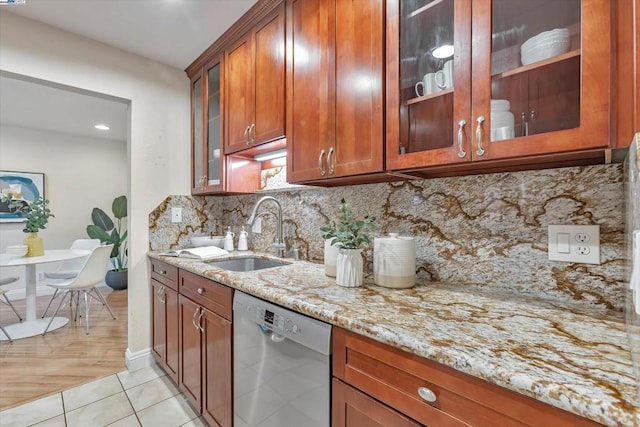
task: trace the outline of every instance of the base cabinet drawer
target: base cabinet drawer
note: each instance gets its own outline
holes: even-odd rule
[[[154,259],[150,259],[151,278],[172,289],[176,291],[178,290],[178,268],[164,262]]]
[[[333,395],[332,402],[332,427],[373,427],[377,426],[384,427],[420,427],[421,425],[383,404],[337,379],[334,378],[332,384]]]
[[[333,368],[335,377],[423,425],[439,427],[478,426],[484,427],[535,426],[567,427],[572,426],[598,426],[599,424],[463,373],[450,368],[370,339],[339,328],[333,328]]]

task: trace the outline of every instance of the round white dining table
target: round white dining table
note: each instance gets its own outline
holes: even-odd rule
[[[36,266],[40,264],[65,261],[87,256],[92,252],[85,250],[60,249],[62,250],[46,250],[43,256],[31,257],[16,257],[4,253],[0,255],[0,267],[19,266],[25,266],[25,273],[24,277],[25,281],[26,299],[25,303],[26,307],[25,320],[21,322],[7,325],[4,327],[13,340],[34,336],[43,333],[51,318],[39,318],[36,314]],[[55,317],[49,330],[57,329],[67,324],[70,320],[65,317]],[[0,332],[0,341],[7,341],[8,339],[5,335]]]

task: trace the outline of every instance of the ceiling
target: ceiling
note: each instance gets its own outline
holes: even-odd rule
[[[26,4],[16,4],[2,7],[4,11],[17,14],[139,55],[183,70],[192,62],[254,4],[257,0],[26,0]]]
[[[0,73],[0,124],[49,131],[59,132],[92,138],[97,138],[118,141],[127,141],[127,118],[128,104],[103,97],[63,87],[47,85],[39,81],[25,80],[6,75]],[[110,131],[102,131],[94,128],[95,124],[105,124],[110,127]]]
[[[183,70],[193,61],[246,11],[254,4],[257,0],[26,0],[25,4],[3,5],[2,12],[14,13],[136,54]],[[60,132],[88,137],[127,141],[127,104],[101,96],[43,82],[24,79],[19,76],[0,73],[0,124]],[[96,130],[93,125],[105,122],[111,129],[107,132]]]

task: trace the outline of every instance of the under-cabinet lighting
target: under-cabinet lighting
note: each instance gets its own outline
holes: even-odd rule
[[[95,129],[106,131],[110,130],[110,129],[107,125],[101,124],[97,124],[93,127],[95,127]]]
[[[431,53],[433,57],[440,59],[443,59],[451,57],[454,53],[454,46],[449,44],[444,44],[446,45],[443,45],[433,49]]]
[[[281,150],[277,150],[270,152],[256,155],[254,158],[256,161],[260,161],[260,162],[274,159],[284,157],[288,154],[286,149],[279,149]]]

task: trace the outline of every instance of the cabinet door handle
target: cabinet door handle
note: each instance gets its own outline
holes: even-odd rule
[[[319,156],[318,161],[318,168],[319,166],[321,176],[323,176],[326,174],[326,170],[323,167],[323,157],[325,153],[325,151],[326,150],[322,149]]]
[[[247,145],[249,144],[248,134],[250,126],[248,126],[245,128],[244,135],[244,140]]]
[[[159,300],[163,305],[165,304],[165,300],[164,295],[165,286],[163,285],[158,289],[157,294]]]
[[[476,119],[477,123],[476,134],[476,138],[477,148],[476,153],[478,156],[482,156],[485,152],[485,151],[482,146],[482,134],[483,134],[482,130],[482,125],[485,120],[485,116],[480,116]]]
[[[418,390],[418,395],[424,400],[431,403],[436,402],[437,398],[437,397],[433,391],[428,388],[424,387],[419,387]]]
[[[202,188],[205,188],[206,186],[207,181],[207,177],[208,176],[204,175],[203,176]]]
[[[193,316],[192,317],[192,323],[195,329],[198,330],[199,330],[199,328],[196,324],[196,318],[200,310],[200,307],[198,307],[194,312]]]
[[[200,315],[198,319],[198,324],[197,326],[200,331],[203,332],[205,331],[204,327],[202,325],[202,319],[205,313],[204,314],[204,309],[201,308],[200,311]]]
[[[464,128],[467,123],[466,120],[463,119],[458,122],[458,128],[459,126],[457,138],[458,148],[458,157],[463,159],[466,155],[466,153],[464,149]]]
[[[334,163],[336,162],[332,162],[332,157],[335,161],[335,151],[334,147],[331,147],[328,152],[327,157],[327,167],[329,175],[332,175],[334,172]]]
[[[249,135],[250,143],[253,143],[255,140],[255,125],[253,122],[250,126]]]

